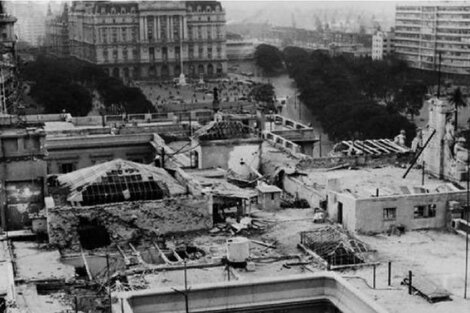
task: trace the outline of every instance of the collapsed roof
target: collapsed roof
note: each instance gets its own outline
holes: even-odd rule
[[[204,141],[209,140],[237,139],[242,138],[250,138],[254,136],[251,128],[245,125],[239,121],[212,121],[198,130],[194,133],[194,137]]]
[[[370,140],[356,140],[342,141],[336,144],[333,148],[331,153],[333,156],[338,155],[380,155],[402,153],[406,153],[410,151],[410,149],[406,147],[401,146],[395,143],[389,139],[372,139]]]
[[[164,169],[120,159],[117,159],[112,161],[106,162],[82,169],[66,174],[58,176],[57,179],[60,185],[69,189],[69,193],[67,197],[67,201],[73,203],[80,203],[84,205],[90,205],[115,202],[142,200],[152,200],[181,195],[186,193],[186,188],[180,184]]]

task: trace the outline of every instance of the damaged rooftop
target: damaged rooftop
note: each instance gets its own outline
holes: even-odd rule
[[[434,193],[458,191],[462,191],[464,188],[458,184],[445,181],[424,173],[424,185],[422,185],[423,179],[423,172],[419,169],[413,169],[403,178],[407,168],[395,166],[386,166],[379,168],[364,167],[360,168],[345,168],[335,169],[312,169],[299,171],[297,178],[319,190],[331,189],[345,193],[349,193],[357,198],[367,198],[377,196],[377,191],[380,196],[405,195],[428,193]]]

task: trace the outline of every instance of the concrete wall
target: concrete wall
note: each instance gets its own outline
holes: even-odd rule
[[[389,229],[391,225],[401,225],[405,226],[406,230],[411,230],[435,228],[442,228],[447,226],[449,222],[448,211],[448,205],[449,201],[453,201],[466,202],[466,192],[458,192],[404,195],[395,196],[377,197],[362,199],[357,199],[350,195],[333,192],[329,192],[328,211],[330,218],[336,221],[338,217],[337,206],[337,202],[343,202],[343,225],[348,229],[352,231],[365,232],[383,232]],[[430,205],[432,204],[436,205],[436,212],[435,217],[414,217],[414,207],[420,205]],[[383,211],[384,208],[396,208],[396,220],[384,220]]]
[[[145,163],[153,162],[154,150],[150,143],[152,139],[152,134],[131,134],[133,135],[111,136],[94,136],[68,137],[49,139],[46,144],[49,154],[47,157],[48,173],[51,174],[62,173],[61,164],[72,164],[75,170],[91,166],[95,164],[112,160],[118,158]]]
[[[291,195],[300,199],[304,199],[308,202],[310,206],[314,208],[316,207],[320,207],[320,202],[324,200],[325,196],[321,192],[317,190],[312,186],[307,185],[296,177],[285,175],[283,181],[283,187],[284,191]]]
[[[224,169],[231,169],[236,173],[245,176],[249,176],[250,172],[248,165],[255,169],[259,168],[261,160],[261,145],[262,141],[258,139],[249,139],[247,140],[218,140],[201,142],[199,158],[199,168],[204,169],[209,168],[220,167]],[[239,164],[243,160],[244,164]]]
[[[79,249],[79,237],[77,232],[79,224],[79,217],[84,217],[90,220],[96,220],[106,228],[112,239],[124,245],[132,241],[151,237],[153,233],[165,234],[200,230],[212,228],[212,197],[207,195],[196,197],[189,196],[155,201],[127,202],[91,207],[65,207],[49,209],[47,213],[48,223],[49,242],[61,248]]]
[[[43,197],[47,195],[47,188],[45,188],[47,170],[46,161],[39,159],[34,160],[20,160],[12,162],[1,162],[3,163],[0,167],[0,218],[1,222],[0,226],[5,229],[11,230],[16,229],[20,229],[29,224],[30,221],[28,215],[30,213],[36,213],[38,209],[42,208],[42,204],[30,205],[26,203],[18,205],[8,202],[6,188],[10,185],[14,185],[17,183],[30,183],[34,185],[40,186]]]
[[[356,224],[356,209],[357,207],[355,198],[348,194],[337,193],[335,192],[329,191],[327,196],[328,200],[327,209],[328,214],[328,218],[334,221],[338,221],[338,207],[341,203],[343,207],[342,214],[342,223],[346,228],[353,231]]]
[[[255,307],[272,308],[278,305],[315,302],[327,299],[333,303],[342,313],[385,313],[387,312],[365,296],[338,275],[330,272],[322,272],[314,274],[307,274],[268,278],[260,278],[254,281],[240,281],[190,286],[189,299],[189,310],[194,313],[211,312],[243,312]],[[177,313],[185,313],[185,302],[182,294],[177,293],[170,287],[151,290],[117,293],[112,296],[118,298],[117,304],[113,305],[112,312],[119,313],[152,313],[156,312]],[[180,286],[174,286],[179,290],[185,290]]]
[[[30,130],[22,128],[5,128],[0,135],[0,222],[0,226],[9,230],[17,229],[21,229],[30,222],[28,214],[33,213],[42,207],[42,201],[32,204],[24,195],[20,195],[19,203],[9,203],[7,195],[7,187],[10,186],[30,184],[39,187],[43,196],[45,196],[45,184],[47,173],[46,162],[43,160],[47,150],[44,148],[45,134],[42,129]]]

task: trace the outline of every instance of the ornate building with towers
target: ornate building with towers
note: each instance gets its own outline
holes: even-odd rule
[[[82,60],[101,66],[112,76],[124,79],[165,79],[178,77],[182,71],[188,77],[214,77],[226,75],[227,70],[225,12],[218,1],[74,1],[71,6],[68,15],[68,27],[70,55]]]

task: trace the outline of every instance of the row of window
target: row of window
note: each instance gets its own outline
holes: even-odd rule
[[[212,59],[216,54],[218,59],[222,58],[222,49],[220,46],[216,48],[216,53],[215,55],[212,47],[207,47],[207,54],[204,54],[204,48],[199,46],[198,53],[199,54],[195,54],[194,47],[190,46],[188,50],[188,57],[191,59],[197,56],[202,57],[206,56],[208,59]],[[134,59],[138,57],[138,49],[128,49],[124,48],[121,52],[122,56],[122,59],[126,60],[130,59],[130,60]],[[108,49],[104,48],[103,51],[103,60],[115,59],[115,60],[119,58],[119,54],[118,49]],[[156,59],[156,51],[160,53],[160,48],[149,47],[149,59],[153,61]],[[161,50],[162,57],[163,61],[168,59],[168,48],[164,46]],[[180,58],[180,51],[179,47],[175,47],[175,58],[178,59]]]
[[[106,43],[110,42],[114,43],[119,42],[137,42],[137,27],[114,27],[112,28],[99,28],[99,37],[100,35],[99,41],[102,43]]]
[[[434,204],[431,204],[427,205],[420,205],[414,206],[413,215],[415,219],[422,218],[432,218],[436,216],[436,205]],[[396,219],[397,213],[396,215],[397,208],[384,208],[383,211],[383,217],[384,221],[395,221]]]

